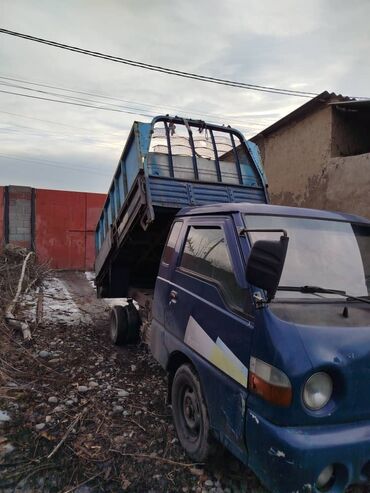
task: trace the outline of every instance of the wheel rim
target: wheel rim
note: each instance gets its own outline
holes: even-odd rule
[[[195,391],[193,388],[187,385],[188,386],[184,386],[182,394],[181,411],[183,424],[187,439],[193,441],[193,442],[197,441],[200,435],[201,427],[201,415],[199,402]]]

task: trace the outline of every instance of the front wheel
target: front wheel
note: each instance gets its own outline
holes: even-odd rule
[[[175,426],[180,443],[190,457],[195,461],[200,462],[204,462],[211,453],[212,443],[208,415],[199,380],[192,366],[188,364],[183,364],[176,372],[172,386],[172,410]]]

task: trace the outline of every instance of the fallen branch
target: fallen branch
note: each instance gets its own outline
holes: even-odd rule
[[[203,465],[203,463],[185,463],[174,461],[170,459],[167,459],[163,457],[148,455],[149,454],[133,453],[127,453],[114,449],[110,449],[111,452],[114,452],[120,454],[121,456],[125,456],[139,458],[154,460],[171,464],[187,468],[192,468],[199,465]]]
[[[32,469],[27,471],[28,473],[28,475],[26,477],[22,478],[17,482],[16,488],[17,490],[17,487],[21,481],[24,481],[25,483],[35,474],[48,469],[58,468],[58,466],[54,464],[44,464],[36,467],[32,467]],[[24,470],[23,473],[25,472]]]
[[[76,416],[76,417],[73,421],[68,427],[65,433],[60,441],[54,448],[50,454],[47,457],[48,460],[56,453],[65,441],[71,432],[74,427],[78,422],[86,411],[87,410],[84,410]]]
[[[29,351],[20,343],[16,340],[12,341],[17,345],[18,345],[20,350],[29,357],[36,361],[38,364],[44,367],[48,370],[58,375],[59,379],[67,380],[66,379],[66,377],[62,374],[51,367],[42,362],[40,358],[34,355]],[[6,332],[1,328],[1,319],[0,322],[0,333],[1,331],[10,342],[12,340],[8,333],[8,329],[5,324],[6,323],[2,323],[2,325],[6,328],[7,332]]]
[[[41,290],[40,288],[37,294],[37,298],[36,315],[36,322],[38,326],[41,322],[43,317],[43,298],[44,296],[42,288]]]
[[[5,318],[8,323],[16,328],[20,329],[22,333],[25,340],[31,340],[31,332],[28,323],[22,321],[18,321],[14,316],[14,311],[20,295],[21,293],[27,263],[29,259],[35,252],[29,252],[26,256],[23,262],[21,273],[18,283],[17,290],[15,296],[6,309],[5,314]]]
[[[127,421],[131,422],[137,426],[145,432],[146,432],[146,429],[139,423],[135,420],[133,419],[127,419]]]
[[[82,486],[83,486],[97,477],[101,473],[98,473],[83,482],[71,488],[64,492],[65,493],[70,493],[74,491]]]

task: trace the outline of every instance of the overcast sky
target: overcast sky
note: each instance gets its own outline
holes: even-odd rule
[[[288,0],[97,0],[0,0],[0,27],[88,49],[190,72],[262,85],[320,93],[325,90],[352,96],[370,96],[370,33],[369,28],[370,0],[312,0],[308,1]],[[25,87],[57,93],[63,91],[28,84],[32,82],[109,96],[119,101],[68,92],[71,96],[92,100],[102,106],[119,105],[122,110],[153,115],[164,113],[176,114],[229,124],[240,128],[249,138],[308,100],[209,84],[170,76],[93,58],[5,35],[0,33],[0,90],[59,99],[55,96],[28,91]],[[133,120],[149,121],[151,117],[81,107],[32,99],[0,92],[0,185],[19,184],[35,187],[106,192]],[[10,81],[3,77],[17,78],[27,82]]]

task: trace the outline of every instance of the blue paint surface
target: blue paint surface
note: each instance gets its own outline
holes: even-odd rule
[[[342,325],[340,314],[346,302],[338,302],[338,325],[304,325],[283,320],[274,313],[273,304],[256,309],[252,301],[246,308],[244,315],[239,315],[225,301],[219,288],[210,281],[182,271],[179,265],[187,228],[191,225],[223,226],[238,282],[246,291],[246,298],[251,288],[245,278],[245,262],[251,249],[247,240],[234,233],[243,224],[242,216],[246,213],[310,217],[340,221],[349,220],[366,225],[370,224],[367,219],[333,212],[257,204],[230,204],[226,203],[183,209],[175,219],[184,222],[170,264],[161,266],[155,289],[152,352],[165,369],[169,364],[173,354],[184,354],[193,364],[200,378],[214,436],[236,456],[253,470],[269,490],[276,493],[295,492],[318,492],[315,483],[320,472],[329,464],[335,464],[336,480],[330,492],[341,492],[350,484],[368,482],[370,478],[370,312],[369,305],[357,304],[356,311],[362,311],[368,323],[363,326]],[[285,408],[269,403],[234,380],[184,343],[184,336],[189,317],[193,317],[214,342],[218,336],[247,368],[251,354],[283,371],[291,381],[293,397],[291,405]],[[333,398],[320,411],[310,411],[303,403],[302,390],[307,379],[316,371],[324,371],[332,376],[334,384]],[[168,304],[171,290],[177,291],[177,304]]]

